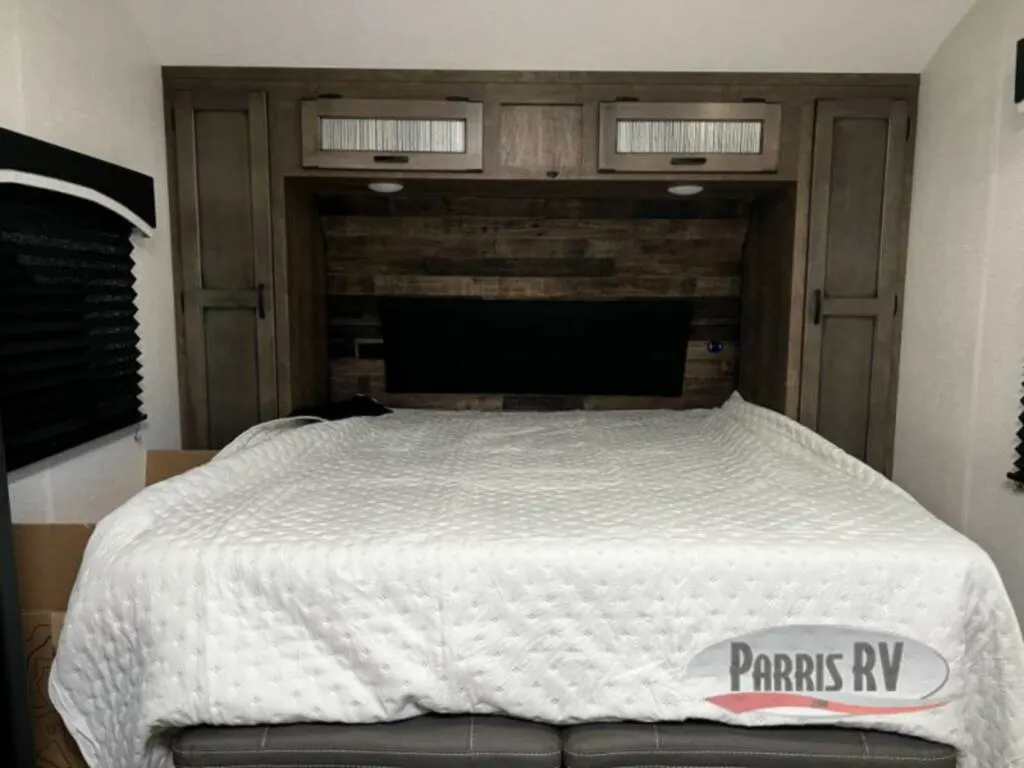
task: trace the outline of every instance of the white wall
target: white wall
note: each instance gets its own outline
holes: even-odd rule
[[[17,22],[16,0],[0,0],[0,125],[15,130],[20,129],[22,120],[20,81],[20,49]]]
[[[125,0],[125,8],[139,20],[162,64],[189,65],[392,68],[815,72],[919,72],[973,0],[428,0]]]
[[[153,175],[156,184],[158,228],[155,238],[141,241],[135,253],[143,375],[143,398],[148,424],[137,433],[97,442],[15,473],[11,491],[15,522],[94,521],[113,509],[142,487],[144,447],[172,448],[180,445],[174,319],[160,69],[135,24],[115,0],[0,0],[0,125]]]
[[[923,78],[912,212],[896,438],[895,479],[935,513],[985,546],[1000,568],[1020,616],[1024,614],[1024,495],[1015,494],[1004,477],[1011,468],[1024,364],[1024,117],[1013,108],[1013,75],[1016,41],[1024,36],[1024,4],[1018,0],[979,0],[925,69]]]

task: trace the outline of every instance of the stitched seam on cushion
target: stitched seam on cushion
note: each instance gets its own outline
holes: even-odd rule
[[[261,738],[260,745],[260,749],[266,749],[269,732],[269,725],[265,726]]]
[[[660,751],[661,745],[660,733],[658,729],[658,724],[654,722],[653,727],[655,742],[655,748]]]
[[[287,766],[287,768],[396,768],[395,766],[375,765],[365,764],[367,765],[346,765],[331,763],[317,763],[315,764],[302,764]],[[246,764],[241,765],[232,763],[232,764],[205,766],[202,768],[267,768],[266,763]]]
[[[474,716],[470,714],[469,723],[469,753],[472,754],[474,750]]]
[[[349,764],[327,763],[307,763],[305,764],[295,764],[287,766],[286,768],[397,768],[396,766],[372,764]],[[267,768],[266,763],[239,764],[231,763],[230,764],[218,765],[204,766],[201,768]],[[682,768],[679,766],[660,766],[656,767],[652,766],[651,768]],[[638,766],[634,768],[647,768]],[[695,766],[692,768],[701,768]]]
[[[640,764],[624,763],[615,767],[618,768],[708,768],[707,763],[689,765],[680,763],[664,764]],[[883,764],[891,760],[909,760],[928,761],[936,759],[934,758],[925,758],[893,757],[885,758],[874,757],[866,759],[866,762]],[[864,758],[860,757],[845,755],[839,756],[818,756],[816,755],[812,757],[835,757],[865,761]],[[746,768],[743,766],[733,766],[717,767],[714,768]],[[289,766],[289,768],[309,768],[305,766]],[[249,766],[239,766],[234,768],[254,768]],[[256,768],[262,768],[262,766],[257,766]],[[347,768],[356,768],[354,767],[344,767]]]
[[[749,756],[826,758],[841,759],[858,759],[858,756],[849,754],[764,752],[765,751],[732,751],[700,750],[699,751],[671,752],[671,754],[678,754],[682,760],[694,756],[744,757]],[[950,755],[922,757],[874,755],[866,759],[876,762],[892,761],[925,762],[936,762],[949,759]],[[564,753],[576,757],[625,756],[643,754],[660,754],[655,752],[645,751],[593,752],[573,752],[567,751]],[[654,768],[651,766],[642,766],[630,764],[630,768]]]
[[[538,757],[550,757],[563,754],[561,751],[537,752],[464,752],[453,753],[379,750],[364,750],[323,748],[319,749],[307,748],[269,748],[262,750],[187,750],[177,749],[174,753],[184,757],[193,757],[225,755],[250,755],[291,753],[306,754],[318,753],[323,754],[382,754],[388,756],[401,756],[469,758],[480,756]]]

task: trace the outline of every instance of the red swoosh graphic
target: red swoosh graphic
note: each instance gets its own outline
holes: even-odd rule
[[[831,701],[802,694],[775,692],[739,692],[707,697],[708,701],[735,714],[764,709],[787,707],[797,707],[824,710],[841,714],[857,715],[866,714],[896,714],[926,711],[946,705],[946,701],[904,706],[881,706],[859,705]]]

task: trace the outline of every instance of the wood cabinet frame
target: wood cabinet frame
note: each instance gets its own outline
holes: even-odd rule
[[[598,137],[599,170],[607,172],[676,173],[758,173],[775,172],[779,168],[782,131],[782,105],[766,103],[668,103],[646,102],[604,102],[600,104]],[[713,121],[755,121],[763,124],[762,152],[755,154],[663,153],[618,153],[617,148],[617,123],[621,120],[690,120]]]
[[[415,184],[417,179],[482,180],[536,184],[641,182],[659,184],[734,182],[794,185],[792,246],[779,247],[771,274],[788,285],[785,307],[766,307],[760,315],[778,341],[777,366],[763,366],[752,399],[812,425],[811,411],[800,407],[804,392],[804,353],[813,367],[815,351],[803,345],[814,293],[815,274],[806,270],[811,240],[821,236],[809,226],[814,190],[812,167],[818,145],[815,133],[818,106],[832,101],[907,102],[910,116],[904,196],[908,193],[913,151],[913,119],[920,78],[915,75],[615,72],[549,72],[172,67],[163,70],[166,97],[176,286],[182,287],[182,235],[190,233],[187,214],[183,233],[178,186],[189,181],[178,177],[173,106],[176,92],[187,91],[202,97],[244,100],[257,93],[266,98],[269,140],[270,211],[273,283],[267,304],[275,319],[276,381],[280,414],[304,404],[325,382],[311,380],[302,361],[318,344],[300,336],[308,309],[301,286],[309,281],[305,259],[314,248],[300,236],[292,221],[300,207],[288,202],[303,182],[378,179],[382,176]],[[463,110],[468,100],[481,107],[482,170],[473,175],[460,168],[441,169],[409,163],[399,168],[381,168],[374,164],[357,167],[310,167],[304,163],[302,112],[311,99],[314,103],[396,100],[404,104],[421,101]],[[601,103],[666,106],[725,104],[734,118],[736,106],[760,112],[769,106],[782,110],[777,167],[775,171],[674,167],[606,173],[599,170],[599,115]],[[567,167],[554,179],[539,159],[527,168],[503,168],[500,143],[501,105],[579,105],[582,111],[582,165],[574,172]],[[184,384],[188,368],[184,330],[179,315],[179,375]],[[894,226],[901,258],[906,244],[906,205]],[[184,401],[182,410],[186,444],[191,444],[190,403]],[[887,449],[891,451],[892,411],[896,397],[889,397],[890,421],[886,426]],[[899,344],[899,315],[893,327],[894,356]],[[824,312],[842,309],[825,301]],[[889,388],[895,390],[895,367]]]
[[[302,163],[307,168],[396,171],[415,170],[479,172],[483,170],[483,106],[481,102],[467,101],[317,98],[304,100],[302,104]],[[319,146],[319,125],[322,118],[448,119],[465,121],[466,147],[463,153],[417,152],[400,153],[357,151],[324,151]]]

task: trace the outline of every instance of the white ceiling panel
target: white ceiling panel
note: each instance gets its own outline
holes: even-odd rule
[[[975,0],[122,0],[137,22],[162,65],[192,65],[393,68],[807,72],[919,72]]]

